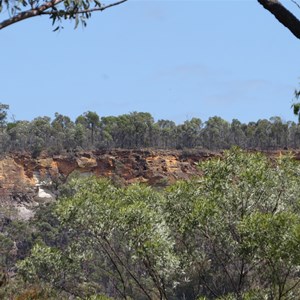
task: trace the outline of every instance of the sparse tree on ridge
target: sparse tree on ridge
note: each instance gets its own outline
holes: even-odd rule
[[[76,120],[76,124],[81,124],[91,131],[91,144],[94,145],[95,135],[96,128],[99,127],[100,123],[100,119],[97,113],[95,112],[87,111],[89,112],[85,112],[82,116],[81,114]]]

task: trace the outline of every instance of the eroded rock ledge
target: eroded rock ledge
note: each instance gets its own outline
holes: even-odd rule
[[[135,150],[111,150],[107,151],[82,152],[53,156],[48,156],[42,155],[38,158],[34,158],[27,154],[23,154],[17,153],[8,155],[0,160],[0,184],[1,192],[3,192],[25,186],[33,186],[39,183],[54,180],[59,176],[66,178],[75,171],[84,174],[93,174],[97,176],[108,177],[118,176],[123,179],[125,183],[140,182],[149,182],[149,184],[156,184],[162,179],[169,179],[171,182],[178,179],[185,179],[197,173],[195,162],[215,156],[215,153],[203,151],[169,151]]]
[[[195,165],[198,161],[218,155],[211,152],[194,150],[188,151],[129,150],[104,150],[102,151],[80,152],[49,156],[42,154],[40,157],[34,158],[29,154],[19,153],[10,154],[0,159],[0,203],[1,207],[13,207],[19,211],[19,215],[24,219],[29,219],[32,215],[32,208],[37,205],[42,201],[51,201],[55,196],[55,190],[51,192],[48,188],[57,182],[65,181],[71,174],[78,173],[84,175],[93,175],[101,177],[107,177],[122,184],[128,184],[137,182],[141,182],[153,185],[165,185],[173,182],[179,179],[186,179],[199,173]]]
[[[40,202],[53,200],[55,197],[55,183],[67,180],[68,177],[75,172],[84,175],[93,175],[101,177],[107,177],[122,184],[128,184],[138,182],[159,186],[163,186],[179,179],[186,179],[199,174],[199,170],[197,170],[196,163],[200,161],[221,155],[221,153],[217,153],[199,150],[190,150],[186,151],[172,150],[165,151],[161,150],[103,150],[99,151],[68,153],[60,155],[47,156],[43,153],[40,157],[34,158],[28,154],[15,153],[6,156],[0,160],[0,208],[13,207],[18,210],[19,214],[23,219],[29,219],[32,215],[33,207],[37,206]],[[280,151],[268,152],[268,155],[275,156],[279,155]],[[295,158],[299,160],[300,152],[294,152]]]

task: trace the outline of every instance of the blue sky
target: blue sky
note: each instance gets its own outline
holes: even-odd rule
[[[45,17],[40,17],[18,23],[0,31],[1,49],[0,102],[10,104],[10,115],[14,115],[17,120],[28,119],[45,115],[53,117],[56,111],[74,118],[86,111],[96,111],[100,116],[117,115],[134,111],[150,112],[156,119],[170,119],[179,123],[196,116],[205,121],[211,116],[217,115],[229,121],[236,118],[244,122],[254,121],[273,116],[279,116],[286,120],[296,120],[290,108],[294,89],[298,87],[300,75],[300,42],[255,0],[228,1],[224,0],[194,1],[158,1],[129,0],[126,4],[93,15],[86,28],[73,29],[74,24],[64,23],[64,30],[52,33],[51,21]],[[300,10],[290,1],[282,1],[299,16]]]

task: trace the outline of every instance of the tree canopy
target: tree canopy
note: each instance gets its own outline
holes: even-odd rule
[[[236,147],[229,151],[225,151],[223,157],[205,161],[198,164],[203,176],[187,181],[180,181],[162,191],[143,185],[133,185],[126,187],[117,187],[107,180],[92,177],[84,178],[72,176],[61,189],[60,197],[57,202],[41,208],[30,223],[17,221],[0,223],[0,277],[2,270],[15,270],[14,278],[8,282],[0,282],[0,296],[4,299],[97,299],[178,300],[182,299],[199,300],[209,299],[228,300],[258,300],[262,299],[285,300],[300,299],[300,280],[299,273],[300,257],[299,248],[300,240],[299,165],[289,155],[270,160],[261,153],[245,153]]]
[[[279,116],[274,116],[268,119],[261,119],[254,122],[243,123],[235,118],[230,122],[217,116],[210,117],[206,122],[196,117],[178,124],[170,120],[162,119],[156,121],[150,113],[144,112],[133,112],[116,116],[99,116],[97,112],[87,111],[78,116],[74,121],[68,116],[56,112],[53,118],[46,116],[38,116],[31,121],[23,120],[13,120],[9,122],[7,117],[8,105],[0,104],[0,154],[11,152],[30,152],[37,156],[42,150],[50,155],[57,154],[67,151],[73,151],[120,148],[127,149],[147,148],[170,149],[188,149],[199,148],[213,150],[221,150],[228,149],[233,146],[238,146],[244,149],[272,150],[281,149],[300,149],[300,124],[295,122],[282,120]]]
[[[273,150],[280,149],[300,149],[300,124],[295,122],[282,120],[279,116],[274,116],[269,119],[261,119],[254,122],[243,123],[235,118],[230,122],[217,116],[210,117],[206,122],[196,117],[178,124],[170,120],[162,119],[156,121],[150,113],[144,112],[133,112],[116,116],[99,116],[97,112],[87,111],[78,116],[74,121],[68,116],[56,112],[53,118],[46,116],[38,116],[31,121],[23,120],[13,120],[9,122],[7,117],[8,105],[0,104],[0,154],[11,152],[30,152],[34,155],[38,155],[43,151],[51,155],[71,151],[121,148],[126,149],[148,148],[169,149],[190,149],[197,148],[213,150],[221,150],[228,149],[233,146],[238,146],[244,149]]]

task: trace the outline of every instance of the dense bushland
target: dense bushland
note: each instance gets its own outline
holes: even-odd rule
[[[74,177],[61,188],[61,197],[57,202],[38,209],[34,219],[29,222],[11,221],[1,223],[1,255],[2,281],[0,285],[0,297],[7,299],[67,299],[71,296],[81,299],[243,299],[300,299],[299,275],[300,255],[300,204],[299,200],[300,166],[287,155],[271,161],[260,153],[248,154],[236,148],[224,152],[224,157],[200,163],[203,176],[189,181],[181,181],[161,191],[144,185],[132,185],[124,188],[116,187],[107,180],[92,177],[83,179]]]
[[[294,122],[285,122],[279,117],[273,117],[268,120],[264,119],[245,124],[235,119],[230,123],[219,117],[211,117],[205,123],[198,118],[193,118],[177,125],[171,120],[161,120],[155,121],[150,113],[135,112],[118,116],[101,117],[95,112],[87,112],[77,117],[74,123],[68,116],[56,113],[54,119],[47,117],[38,117],[31,121],[20,121],[7,122],[7,106],[0,105],[0,153],[5,153],[11,151],[29,151],[36,155],[42,151],[46,151],[51,154],[58,153],[65,151],[119,148],[143,148],[148,147],[166,149],[201,148],[213,150],[219,150],[228,149],[234,145],[247,149],[273,150],[277,149],[300,148],[300,125]]]

